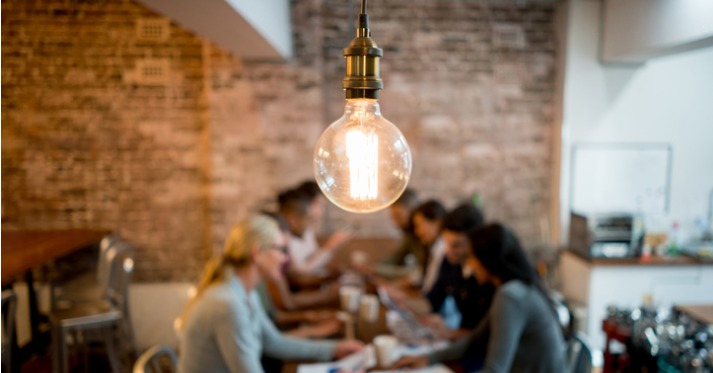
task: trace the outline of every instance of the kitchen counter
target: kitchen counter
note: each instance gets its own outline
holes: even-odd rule
[[[605,336],[601,329],[602,322],[606,317],[607,307],[611,305],[627,308],[640,306],[646,301],[652,300],[654,305],[668,307],[678,304],[694,305],[713,304],[713,293],[709,290],[713,281],[713,261],[689,256],[661,257],[653,256],[646,260],[639,258],[589,258],[576,251],[566,250],[560,254],[560,272],[563,296],[571,302],[583,305],[586,315],[586,320],[582,320],[582,329],[588,336],[593,349],[601,351],[604,346]]]
[[[653,255],[646,259],[641,257],[613,258],[593,258],[585,255],[579,251],[573,250],[567,250],[567,252],[594,266],[638,266],[687,266],[708,265],[713,266],[713,259],[696,257],[687,255],[667,256],[657,256]]]

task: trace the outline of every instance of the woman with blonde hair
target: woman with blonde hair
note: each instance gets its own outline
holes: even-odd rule
[[[334,357],[339,358],[362,349],[362,343],[353,341],[330,342],[326,341],[311,341],[283,336],[268,318],[255,291],[262,278],[278,271],[285,258],[279,249],[284,243],[276,222],[268,217],[257,215],[243,220],[231,229],[222,255],[213,259],[206,265],[195,296],[182,315],[182,327],[180,371],[184,373],[205,372],[209,373],[236,372],[263,372],[260,360],[262,354],[279,359],[307,359],[326,360]]]

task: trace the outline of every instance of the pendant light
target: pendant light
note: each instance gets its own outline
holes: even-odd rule
[[[317,142],[314,154],[314,171],[316,180],[320,188],[329,200],[339,207],[350,212],[363,213],[374,212],[385,208],[395,202],[405,189],[410,178],[412,166],[410,149],[404,137],[397,127],[381,115],[378,99],[379,92],[383,87],[379,69],[379,60],[383,52],[370,37],[368,17],[366,13],[366,0],[362,0],[356,36],[343,52],[346,62],[346,75],[343,80],[346,102],[344,114],[326,129]]]

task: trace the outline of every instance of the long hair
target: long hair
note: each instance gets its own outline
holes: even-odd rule
[[[200,298],[208,287],[216,283],[224,281],[226,277],[226,269],[243,267],[251,263],[251,251],[256,245],[262,250],[267,249],[275,243],[275,239],[279,231],[276,221],[264,215],[254,215],[243,220],[234,226],[229,233],[222,253],[213,257],[205,266],[197,286],[195,296],[189,301],[178,322],[180,328],[184,325],[191,309]]]
[[[559,324],[559,319],[553,301],[533,266],[528,259],[516,236],[510,229],[499,223],[495,223],[467,233],[474,255],[491,274],[499,278],[503,284],[512,280],[518,280],[535,287],[544,297],[550,309],[555,321]]]
[[[503,283],[513,280],[519,280],[528,284],[536,284],[538,280],[534,267],[530,263],[515,234],[508,228],[498,223],[486,225],[479,229],[468,232],[468,235],[474,255],[490,273],[501,279]]]

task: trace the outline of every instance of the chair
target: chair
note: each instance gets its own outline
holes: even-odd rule
[[[108,285],[109,268],[109,264],[107,260],[107,253],[111,247],[126,241],[117,234],[113,233],[106,236],[100,241],[96,272],[80,276],[68,282],[61,284],[52,284],[51,291],[52,308],[68,308],[77,303],[91,301],[95,301],[103,298],[106,289]]]
[[[590,347],[586,341],[585,336],[580,333],[575,333],[570,339],[567,346],[567,355],[568,371],[571,373],[590,373],[592,370],[592,353]]]
[[[163,345],[155,346],[144,352],[138,359],[134,365],[133,369],[133,373],[175,373],[177,370],[177,355],[173,348]]]
[[[132,355],[136,352],[133,332],[129,316],[128,297],[128,291],[133,269],[133,247],[125,242],[113,246],[106,251],[106,264],[109,270],[104,293],[104,299],[96,302],[89,302],[81,303],[66,309],[53,310],[50,314],[50,320],[52,327],[52,338],[53,372],[58,373],[67,373],[69,368],[69,343],[86,347],[86,342],[89,332],[98,331],[105,345],[112,371],[119,371],[119,361],[116,346],[118,340],[122,351],[127,351]]]
[[[16,295],[13,290],[3,290],[2,295],[2,371],[9,372],[12,370],[12,351],[14,342],[15,322],[17,299]]]

